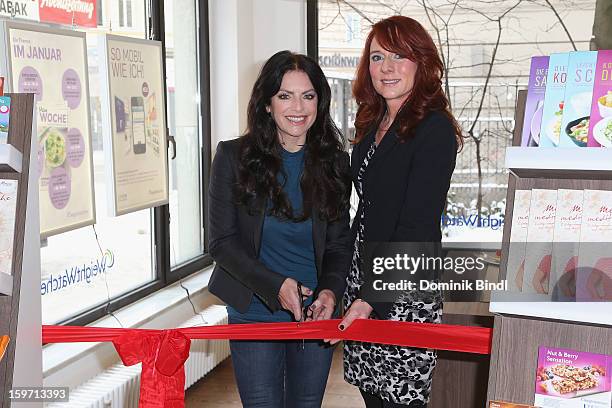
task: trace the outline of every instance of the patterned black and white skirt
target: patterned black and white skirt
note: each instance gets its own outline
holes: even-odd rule
[[[399,346],[347,341],[344,344],[344,375],[346,381],[371,394],[379,396],[385,400],[407,405],[413,402],[429,403],[433,373],[436,363],[436,350],[408,348]],[[390,320],[412,322],[440,323],[442,315],[442,297],[440,291],[413,291],[403,293],[395,302],[386,319]],[[363,217],[358,217],[359,221],[357,237],[355,242],[353,260],[343,301],[346,311],[356,298],[363,281],[360,271],[360,244],[363,233]]]

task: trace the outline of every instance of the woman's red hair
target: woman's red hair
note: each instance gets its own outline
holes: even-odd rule
[[[463,144],[460,127],[450,111],[448,100],[442,88],[443,65],[435,45],[431,37],[421,24],[411,18],[403,16],[393,16],[375,23],[366,40],[365,46],[357,70],[356,78],[353,84],[353,93],[358,105],[355,123],[356,132],[355,143],[359,142],[382,118],[386,109],[385,101],[376,91],[373,85],[369,71],[370,57],[370,47],[374,37],[385,50],[404,56],[417,63],[417,68],[413,87],[408,98],[398,113],[395,120],[399,137],[403,141],[412,136],[415,128],[428,112],[435,111],[443,112],[449,119],[455,128],[459,150]]]

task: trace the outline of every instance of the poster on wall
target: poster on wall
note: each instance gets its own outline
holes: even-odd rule
[[[38,160],[32,170],[38,172],[39,182],[41,237],[46,237],[95,223],[95,214],[88,79],[88,74],[85,33],[44,28],[29,25],[6,22],[5,27],[6,43],[5,55],[8,59],[9,86],[18,93],[34,93],[38,142]]]
[[[106,55],[105,67],[108,84],[104,111],[110,124],[105,130],[105,143],[107,178],[111,193],[108,197],[110,214],[115,216],[161,205],[168,203],[168,173],[165,113],[165,93],[162,66],[162,50],[160,42],[107,35],[103,44],[103,55]]]

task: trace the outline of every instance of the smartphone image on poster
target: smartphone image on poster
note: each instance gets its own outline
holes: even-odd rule
[[[133,141],[133,150],[134,154],[144,154],[146,151],[146,140],[145,119],[144,102],[142,97],[131,97],[131,122]]]

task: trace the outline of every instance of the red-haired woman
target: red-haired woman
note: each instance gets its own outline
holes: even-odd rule
[[[442,89],[443,66],[432,38],[419,23],[409,17],[395,16],[376,23],[368,36],[352,90],[359,107],[355,121],[356,135],[351,162],[354,183],[360,198],[358,210],[352,229],[355,238],[353,260],[344,297],[345,316],[339,328],[344,331],[355,319],[368,318],[437,323],[441,320],[442,300],[440,291],[404,291],[391,302],[383,302],[364,291],[363,261],[361,254],[364,242],[426,242],[438,246],[441,240],[440,221],[455,164],[456,154],[462,143],[460,128],[450,112],[447,98]],[[344,346],[345,380],[359,387],[367,407],[426,407],[429,400],[432,375],[436,362],[436,351],[347,341]]]

